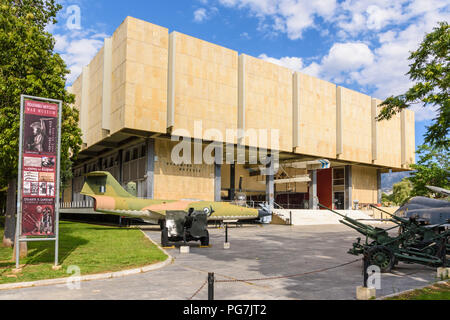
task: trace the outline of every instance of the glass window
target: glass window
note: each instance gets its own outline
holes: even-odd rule
[[[333,185],[336,186],[341,186],[345,185],[345,168],[336,168],[334,169],[333,170]]]
[[[334,200],[335,208],[338,210],[344,210],[345,208],[345,193],[343,192],[335,192],[334,195]]]
[[[146,146],[144,144],[141,148],[141,158],[143,158],[147,156]]]

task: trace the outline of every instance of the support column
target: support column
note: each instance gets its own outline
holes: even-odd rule
[[[118,156],[119,164],[118,162],[119,175],[118,180],[119,184],[123,185],[123,149],[122,149],[118,151]]]
[[[246,57],[244,54],[240,54],[238,62],[238,121],[237,125],[238,131],[238,135],[237,139],[238,145],[243,143],[243,133],[245,129],[246,103],[246,94],[245,96],[246,88],[246,84],[245,80],[246,76]]]
[[[296,148],[300,146],[300,99],[299,95],[300,89],[300,73],[296,72],[293,75],[293,144],[294,148]]]
[[[102,171],[103,170],[103,166],[102,161],[104,160],[100,157],[99,159],[98,157],[97,163],[98,171]]]
[[[337,158],[339,159],[343,154],[343,123],[342,125],[343,120],[342,113],[343,113],[342,108],[342,88],[338,86],[337,88],[337,92],[336,96],[337,100],[336,107],[336,148]]]
[[[310,172],[311,180],[309,190],[309,209],[314,210],[318,210],[318,206],[317,187],[317,170],[314,170]]]
[[[235,182],[236,166],[235,164],[231,164],[230,167],[230,185],[229,200],[232,201],[234,200],[235,194]]]
[[[109,135],[110,131],[111,104],[112,68],[112,38],[105,38],[104,43],[104,50],[103,73],[102,110],[102,127],[104,135]]]
[[[82,81],[81,100],[80,113],[80,126],[83,136],[83,143],[86,144],[88,135],[89,123],[89,94],[90,90],[89,75],[89,66],[85,66],[82,73],[81,77]]]
[[[371,111],[372,121],[372,161],[374,161],[378,160],[378,124],[376,118],[377,118],[378,108],[377,100],[376,99],[372,99],[372,107]]]
[[[72,177],[71,182],[71,201],[69,202],[73,202],[74,200],[74,181],[75,177]]]
[[[274,165],[273,156],[269,156],[270,161],[266,166],[266,201],[268,204],[271,211],[272,212],[274,208],[275,187],[274,180]],[[270,223],[271,221],[271,217],[269,216],[262,219],[263,224],[264,223]]]
[[[221,178],[223,159],[223,149],[222,144],[221,146],[217,146],[215,149],[215,163],[214,184],[214,190],[215,190],[214,194],[215,200],[216,202],[220,202],[222,200],[221,197]]]
[[[85,163],[83,167],[84,175],[84,179],[83,183],[85,183],[87,178],[86,177],[87,172],[88,174],[87,169],[87,164]],[[78,199],[78,201],[80,200],[84,201],[88,198],[86,197],[88,196],[82,195],[82,199]]]
[[[175,123],[175,79],[176,57],[176,36],[177,32],[173,31],[169,36],[169,53],[168,69],[167,106],[167,129],[170,133]]]
[[[344,206],[346,210],[352,210],[353,206],[352,187],[353,186],[352,181],[352,166],[348,165],[346,166],[345,167],[345,202]]]
[[[154,199],[154,171],[155,163],[154,165],[155,159],[155,140],[151,138],[149,138],[146,143],[147,153],[147,161],[146,182],[146,198],[149,199]]]
[[[382,187],[381,174],[381,170],[379,169],[377,169],[377,203],[380,204],[382,203]]]
[[[406,159],[406,111],[403,109],[400,114],[401,122],[401,164],[402,168],[406,167],[407,164]]]

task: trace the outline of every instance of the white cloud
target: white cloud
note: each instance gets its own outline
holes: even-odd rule
[[[71,84],[79,75],[81,72],[83,67],[89,64],[92,59],[102,46],[104,42],[101,40],[89,38],[85,38],[79,39],[72,40],[69,44],[61,54],[62,57],[68,66],[71,72],[67,80]]]
[[[210,19],[218,12],[218,9],[215,7],[211,7],[207,9],[203,8],[200,8],[194,11],[194,21],[198,23],[200,23]]]
[[[55,36],[54,34],[55,42],[55,50],[58,52],[64,51],[67,47],[69,44],[68,39],[67,41],[67,36],[63,35],[60,35],[56,34]]]
[[[247,40],[251,39],[251,36],[247,33],[249,32],[244,32],[240,34],[240,37]]]
[[[323,58],[321,63],[322,73],[328,76],[326,77],[332,79],[338,76],[343,72],[351,72],[359,70],[363,67],[370,66],[374,60],[374,56],[367,44],[359,42],[350,42],[346,43],[337,43],[332,46],[328,54]]]
[[[372,96],[382,99],[403,93],[413,85],[408,76],[410,52],[416,50],[426,33],[430,33],[439,21],[450,21],[450,3],[445,0],[347,0],[338,3],[333,1],[273,0],[217,0],[224,5],[241,10],[246,10],[259,19],[259,30],[268,34],[278,34],[283,33],[292,40],[300,39],[307,29],[320,27],[319,34],[328,40],[333,34],[340,40],[330,45],[328,50],[317,58],[299,57],[272,58],[269,53],[261,54],[260,58],[285,67],[343,85],[359,86],[362,91],[370,92]],[[429,107],[413,106],[418,121],[433,119],[436,115],[436,111]]]
[[[270,57],[265,54],[262,54],[258,57],[261,59],[275,64],[281,66],[288,68],[294,71],[302,71],[303,69],[303,59],[296,57],[285,57],[278,59],[271,57]]]
[[[55,39],[55,51],[60,54],[71,73],[67,77],[67,85],[70,86],[73,82],[81,73],[84,66],[88,65],[104,44],[104,38],[110,37],[109,35],[96,29],[88,28],[83,24],[83,10],[81,10],[81,29],[70,30],[66,23],[68,17],[66,7],[75,4],[82,6],[83,0],[58,0],[57,2],[63,5],[64,7],[58,14],[58,23],[54,25],[48,25],[45,30],[52,33]]]
[[[286,33],[289,38],[294,40],[302,38],[304,30],[316,27],[316,19],[320,17],[325,20],[330,20],[333,16],[337,4],[335,0],[323,0],[319,1],[301,0],[217,0],[223,5],[227,7],[231,7],[248,10],[250,14],[260,19],[260,26],[259,30],[263,30],[270,34],[279,32]]]
[[[202,8],[198,8],[194,13],[194,21],[198,22],[202,22],[206,19],[207,19],[206,9]]]

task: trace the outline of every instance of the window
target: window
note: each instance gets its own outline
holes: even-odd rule
[[[333,186],[345,186],[345,168],[335,168],[337,169],[333,169]]]
[[[334,195],[334,199],[335,209],[340,210],[344,210],[345,208],[345,193],[343,192],[335,192]]]

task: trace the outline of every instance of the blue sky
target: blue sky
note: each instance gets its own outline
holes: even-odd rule
[[[87,65],[103,44],[103,38],[110,36],[128,15],[183,33],[250,55],[359,91],[380,99],[406,91],[412,85],[407,76],[409,52],[416,49],[426,33],[432,31],[439,21],[450,21],[450,3],[446,0],[232,0],[146,0],[110,1],[58,0],[64,6],[59,15],[58,24],[47,28],[56,38],[56,49],[63,57],[71,71],[67,81],[69,85],[79,74],[83,66]],[[416,145],[422,144],[426,126],[435,116],[433,109],[416,106]],[[66,23],[70,16],[66,9],[74,5],[80,7],[81,19],[80,30],[69,30]]]

